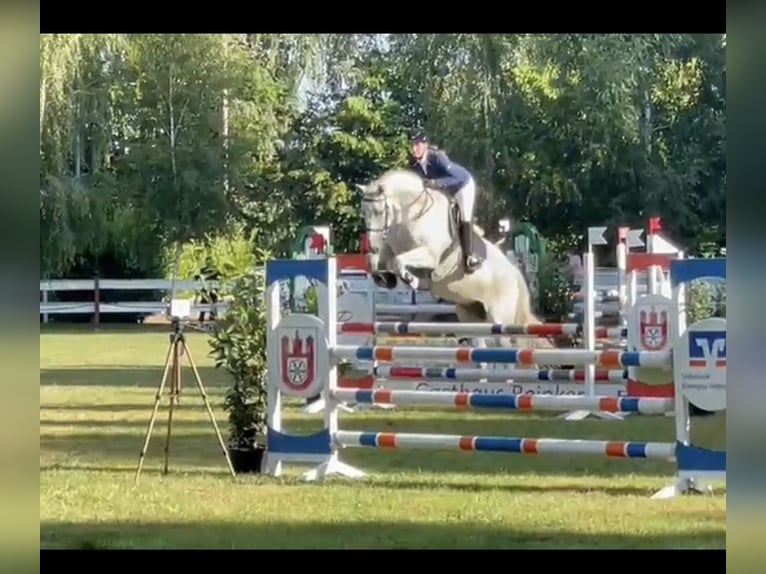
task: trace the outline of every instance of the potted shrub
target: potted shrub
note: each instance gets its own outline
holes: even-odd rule
[[[232,386],[226,391],[224,407],[228,414],[229,442],[227,447],[236,473],[259,473],[264,452],[267,415],[267,392],[268,388],[266,346],[265,272],[261,269],[235,279],[227,295],[228,310],[216,323],[210,344],[216,367],[225,369],[233,378]]]

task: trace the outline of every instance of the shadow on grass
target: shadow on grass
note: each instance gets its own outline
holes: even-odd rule
[[[89,323],[58,323],[40,324],[40,334],[43,335],[106,335],[160,334],[172,332],[170,324],[142,323],[103,323],[97,327]],[[206,333],[194,328],[184,326],[183,332],[194,335],[206,336]]]
[[[138,367],[126,365],[112,365],[95,368],[40,369],[40,385],[75,386],[153,387],[158,387],[163,375],[164,365],[155,367]],[[204,388],[229,386],[232,378],[224,371],[210,367],[196,365]],[[198,388],[193,372],[186,362],[186,358],[182,358],[182,388],[198,393]]]
[[[463,481],[439,483],[438,488],[457,492],[470,493],[480,493],[492,490],[510,493],[538,493],[542,495],[554,493],[567,493],[578,495],[596,492],[613,496],[650,496],[660,488],[654,489],[636,486],[588,486],[586,480],[579,482],[573,482],[565,484],[532,484],[525,482],[506,484],[496,484],[489,485]],[[432,490],[436,487],[432,482],[402,479],[404,480],[376,478],[369,485],[373,487],[392,489]]]
[[[397,475],[420,472],[457,475],[464,474],[496,476],[509,475],[539,475],[544,476],[621,478],[629,475],[672,478],[676,469],[674,463],[662,460],[630,459],[612,459],[597,455],[527,455],[504,453],[473,453],[454,450],[381,450],[361,448],[348,448],[341,451],[341,459],[374,475]],[[516,437],[550,437],[573,440],[579,439],[656,441],[667,442],[673,437],[672,419],[636,417],[622,422],[586,421],[568,423],[552,418],[509,417],[496,413],[467,417],[430,415],[426,418],[414,418],[423,414],[401,413],[374,413],[342,417],[341,429]],[[81,419],[69,421],[41,421],[40,449],[42,453],[55,455],[57,459],[77,453],[82,462],[103,468],[120,467],[137,456],[151,415],[152,397],[146,397],[145,418],[109,421]],[[221,456],[213,429],[200,398],[195,395],[186,398],[173,424],[172,458],[176,466],[219,466]],[[162,455],[168,410],[164,399],[156,420],[148,456]],[[298,435],[317,430],[317,420],[303,418],[289,421],[289,428]],[[228,439],[227,419],[212,396],[211,404],[224,440]],[[716,439],[725,421],[706,420],[708,433]],[[71,432],[55,430],[62,426],[73,427]]]
[[[504,476],[537,475],[543,476],[620,478],[629,475],[670,478],[675,470],[673,462],[636,459],[613,459],[592,455],[528,455],[493,453],[470,453],[453,450],[378,450],[349,447],[340,453],[343,460],[375,475],[381,476],[423,472],[439,474]],[[469,413],[404,411],[391,412],[373,411],[341,416],[341,429],[436,434],[518,437],[547,437],[564,439],[621,440],[668,442],[673,438],[673,420],[663,417],[631,417],[621,422],[591,420],[576,422],[564,422],[551,416],[517,415],[497,411]],[[75,453],[82,463],[98,469],[122,468],[136,460],[146,431],[154,399],[153,393],[147,392],[145,402],[128,405],[89,404],[41,406],[41,413],[60,409],[64,412],[83,410],[110,412],[145,410],[145,416],[128,420],[104,420],[103,416],[54,421],[47,417],[41,419],[40,449],[44,455],[53,454],[58,462]],[[195,420],[179,419],[174,420],[171,459],[175,468],[194,467],[219,467],[221,456],[214,433],[192,377],[185,377],[183,402],[179,409],[185,414],[194,413]],[[725,447],[725,417],[704,417],[695,421],[695,445]],[[163,397],[147,458],[161,457],[168,410],[167,397]],[[318,430],[319,418],[299,416],[293,411],[286,414],[286,427],[298,435]],[[225,441],[228,437],[225,417],[220,406],[220,391],[202,378]],[[130,369],[118,368],[116,372],[143,371],[133,382],[148,377],[147,372],[161,373],[161,369]],[[58,430],[62,426],[72,427],[72,433]],[[402,486],[402,482],[391,479],[391,486]],[[158,380],[146,385],[156,387]],[[84,468],[77,463],[72,470]]]
[[[134,476],[138,465],[138,450],[132,464],[126,464],[118,466],[104,466],[89,464],[48,463],[40,466],[40,472],[80,472],[113,474]],[[171,455],[169,459],[169,469],[168,476],[172,478],[181,475],[207,477],[215,476],[223,478],[231,476],[220,449],[218,460],[220,467],[190,468],[179,465],[171,448]],[[148,476],[162,476],[164,465],[164,453],[160,452],[150,456],[145,457],[141,478]]]
[[[383,477],[392,475],[387,486],[409,488],[417,483],[403,484],[397,478],[409,473],[486,475],[496,477],[530,475],[582,478],[587,479],[596,477],[613,479],[629,475],[670,478],[674,472],[674,464],[663,461],[633,460],[611,460],[595,456],[535,456],[495,453],[470,453],[454,451],[390,451],[382,452],[364,449],[345,449],[341,455],[342,460],[371,474]],[[52,455],[58,460],[76,456],[79,462],[72,469],[83,468],[79,463],[106,470],[124,467],[128,461],[136,460],[143,442],[150,415],[148,412],[145,423],[132,426],[129,433],[81,432],[41,435],[40,448],[44,456]],[[171,446],[171,459],[175,468],[200,467],[215,467],[220,464],[221,454],[212,425],[207,419],[183,425],[174,422]],[[146,459],[162,459],[166,430],[166,416],[158,415]],[[218,419],[224,442],[229,438],[226,423]]]
[[[130,433],[74,433],[45,435],[43,432],[40,437],[40,449],[46,456],[53,455],[56,461],[76,457],[79,464],[64,463],[77,470],[81,470],[88,466],[106,470],[123,468],[138,460],[138,456],[143,445],[151,414],[148,410],[146,419],[132,428]],[[174,421],[172,427],[170,457],[173,467],[179,469],[198,467],[217,466],[223,458],[213,426],[207,419],[191,424],[178,424],[182,421]],[[167,412],[157,415],[146,458],[146,464],[159,464],[164,458],[164,448],[167,430]],[[217,419],[224,443],[228,440],[228,432],[224,421]],[[50,465],[61,464],[54,462],[45,464]]]
[[[653,487],[645,486],[592,484],[592,474],[580,476],[568,474],[569,482],[556,484],[530,482],[527,477],[514,482],[510,472],[495,474],[490,481],[482,482],[472,481],[459,478],[435,482],[433,477],[439,473],[439,469],[420,480],[387,475],[385,469],[378,475],[369,475],[363,479],[348,483],[342,478],[329,478],[326,483],[328,487],[350,484],[356,489],[416,490],[431,491],[435,490],[477,494],[493,491],[521,494],[534,494],[569,493],[573,495],[581,495],[595,492],[612,496],[635,496],[648,497],[671,482],[670,476],[664,484],[661,480]],[[230,476],[223,454],[219,449],[216,458],[202,455],[195,458],[187,452],[182,452],[173,442],[169,462],[169,476],[199,476],[225,478]],[[138,448],[134,452],[134,460],[130,463],[120,461],[111,464],[52,462],[40,465],[40,472],[75,472],[102,473],[110,475],[134,475],[138,462]],[[164,435],[145,457],[142,475],[160,476],[164,463]],[[287,489],[291,487],[304,488],[307,484],[296,476],[286,476],[276,479],[261,475],[238,475],[237,480],[244,481],[245,485],[253,483],[264,484],[275,482]],[[216,447],[208,444],[207,452],[212,453]],[[316,488],[323,488],[323,483],[315,483]],[[502,482],[506,474],[510,481]],[[365,471],[373,472],[368,466]],[[433,470],[430,465],[426,470]],[[546,476],[540,473],[541,479]]]
[[[66,412],[70,411],[79,412],[87,411],[117,413],[121,412],[144,411],[150,412],[153,407],[154,398],[154,394],[146,394],[147,399],[130,404],[102,404],[88,403],[66,404],[41,404],[40,411],[53,412],[57,411]],[[162,409],[166,406],[168,401],[167,397],[163,398]],[[210,392],[208,398],[212,404],[213,399]],[[83,424],[87,424],[87,421],[79,421]],[[199,400],[197,393],[194,397]],[[200,399],[200,406],[202,404]],[[41,425],[43,423],[41,418]]]
[[[41,418],[40,423],[41,427],[57,428],[120,429],[120,431],[139,432],[135,429],[147,429],[152,410],[151,405],[146,411],[145,418],[127,421],[123,420],[50,420]],[[204,425],[212,429],[206,410],[200,401],[199,410],[204,416],[204,420],[178,419],[179,407],[174,408],[174,419],[172,425],[174,431],[178,430],[183,433],[187,433],[189,429],[203,430]],[[168,408],[161,408],[156,416],[155,429],[160,427],[165,428],[168,416]],[[218,424],[222,424],[223,418],[220,413],[216,413],[215,405],[211,405]],[[180,409],[189,409],[187,405],[182,405]],[[100,436],[107,437],[111,436],[106,433]]]
[[[591,478],[595,477],[612,479],[632,475],[651,477],[664,476],[671,477],[674,472],[674,463],[657,461],[613,459],[591,456],[541,456],[495,453],[465,453],[446,451],[415,452],[393,451],[383,453],[360,449],[343,454],[344,461],[370,473],[402,473],[423,472],[483,475],[530,475]]]
[[[591,492],[597,492],[614,496],[650,496],[655,490],[639,487],[625,486],[589,487],[585,481],[560,484],[501,483],[495,481],[490,484],[459,480],[453,480],[436,483],[425,478],[421,480],[393,478],[383,475],[369,477],[353,483],[356,489],[393,489],[430,491],[443,490],[466,493],[481,493],[489,490],[513,493],[558,493],[585,494]],[[85,463],[81,464],[49,463],[40,466],[41,472],[84,472],[134,476],[138,460],[138,455],[132,464],[123,464],[108,466]],[[169,468],[169,477],[185,475],[225,478],[230,475],[221,454],[218,460],[220,467],[190,468],[179,465],[171,452]],[[261,475],[238,475],[237,479],[247,484],[267,484],[273,481],[289,491],[289,487],[302,488],[307,484],[297,477],[282,477],[275,479]],[[160,453],[156,456],[146,457],[142,473],[158,477],[164,463],[164,455]],[[329,478],[326,484],[330,488],[344,484],[344,479]],[[321,489],[323,484],[317,483],[313,485]]]
[[[586,533],[556,529],[546,530],[505,528],[487,523],[464,521],[453,523],[415,523],[404,520],[400,522],[310,522],[301,524],[271,521],[267,524],[205,521],[197,524],[165,522],[161,523],[102,522],[96,523],[60,523],[40,522],[41,548],[96,549],[134,548],[225,549],[350,549],[354,548],[451,549],[483,548],[488,549],[638,549],[661,548],[670,549],[725,548],[725,527],[711,527],[688,533],[665,533],[661,535]],[[722,565],[726,555],[722,552],[719,559]]]

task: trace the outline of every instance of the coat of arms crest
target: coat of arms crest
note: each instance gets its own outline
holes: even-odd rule
[[[292,342],[288,336],[281,337],[280,353],[281,379],[286,386],[298,392],[302,391],[311,385],[315,378],[315,339],[312,335],[308,335],[305,340],[301,338],[300,331],[296,329]]]
[[[644,348],[651,351],[661,350],[666,345],[668,338],[668,315],[667,311],[658,312],[653,305],[648,313],[642,309],[639,314],[639,329],[641,342]]]

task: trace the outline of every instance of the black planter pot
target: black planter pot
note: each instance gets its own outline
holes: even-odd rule
[[[689,408],[689,412],[690,416],[706,416],[715,414],[715,411],[710,411],[704,410],[690,403]]]
[[[234,469],[237,474],[260,474],[263,457],[265,453],[265,446],[261,445],[256,445],[253,447],[229,447],[228,452]]]

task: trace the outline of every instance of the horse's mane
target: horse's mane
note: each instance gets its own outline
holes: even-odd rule
[[[392,168],[383,173],[378,179],[378,181],[387,180],[393,178],[402,178],[406,179],[408,178],[414,180],[421,179],[419,175],[410,169],[404,168]]]
[[[423,191],[424,181],[419,174],[409,169],[395,168],[387,171],[376,180],[373,185],[374,188],[384,190],[386,193],[395,195],[403,199],[414,194],[419,194]],[[440,189],[429,187],[431,200],[436,197],[442,197],[449,202],[449,197]]]
[[[423,181],[421,177],[412,170],[399,168],[395,168],[387,171],[376,180],[376,184],[382,188],[387,190],[394,185],[396,189],[400,189],[405,186],[414,190],[421,186]]]

